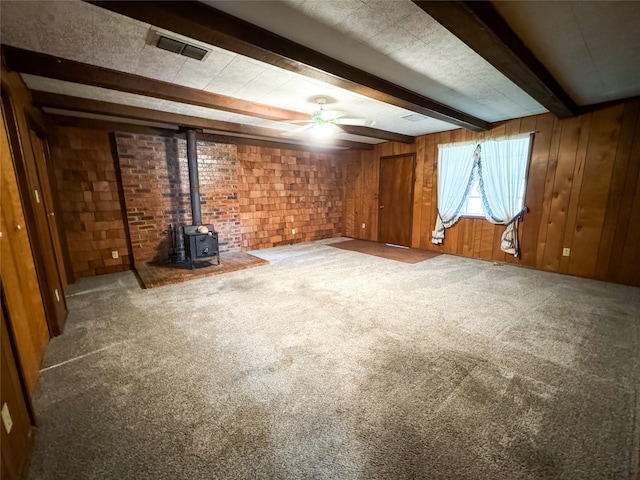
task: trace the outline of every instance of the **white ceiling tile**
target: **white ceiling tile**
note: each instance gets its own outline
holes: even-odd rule
[[[640,58],[638,54],[640,39],[639,21],[640,17],[640,2],[611,1],[607,2],[590,1],[564,2],[494,2],[496,8],[518,35],[573,99],[581,106],[640,94]]]
[[[445,29],[430,16],[416,6],[417,11],[412,15],[402,20],[402,27],[417,38],[422,38],[432,34],[435,32],[439,34]]]
[[[224,67],[222,71],[211,80],[205,89],[209,91],[226,95],[232,95],[267,69],[267,65],[258,63],[238,55]]]
[[[3,1],[0,5],[1,10],[0,21],[1,41],[5,44],[31,50],[42,51],[42,46],[38,37],[35,22],[39,16],[41,11],[38,4],[34,2],[10,1]]]
[[[164,50],[152,45],[145,45],[139,57],[138,65],[135,74],[143,76],[169,82],[174,79],[188,58],[178,54]]]
[[[235,95],[241,98],[252,101],[258,101],[270,92],[279,88],[294,77],[294,73],[275,67],[269,67],[253,79],[238,90]]]
[[[361,0],[366,4],[374,8],[382,15],[386,16],[394,24],[402,20],[407,20],[410,15],[414,15],[421,12],[420,8],[411,2],[407,2],[394,0]]]
[[[374,9],[367,5],[363,5],[335,26],[337,30],[353,36],[360,40],[367,40],[391,26],[392,22],[385,16],[379,13]]]
[[[31,28],[35,29],[39,42],[48,54],[88,63],[92,63],[95,56],[95,51],[99,44],[92,34],[94,25],[92,21],[93,13],[90,5],[82,2],[52,2],[46,9],[40,8],[36,17],[31,20]],[[68,28],[72,24],[75,28]]]
[[[204,61],[199,61],[187,58],[182,67],[175,76],[173,81],[181,85],[199,89],[203,89],[218,75],[219,75],[237,55],[220,49],[214,48]]]
[[[392,25],[392,26],[380,32],[369,40],[370,43],[375,46],[376,49],[385,54],[390,54],[407,47],[412,43],[417,41],[416,37],[415,37],[399,25]]]
[[[359,0],[307,0],[297,5],[299,10],[312,17],[319,19],[324,23],[330,25],[334,25],[340,22],[349,16],[364,4]]]

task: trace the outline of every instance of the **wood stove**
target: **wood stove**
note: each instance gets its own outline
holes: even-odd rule
[[[203,225],[209,229],[209,233],[200,233],[198,230],[199,226],[184,226],[184,240],[185,252],[193,270],[195,262],[206,260],[216,257],[217,265],[220,265],[220,259],[218,237],[218,233],[214,231],[214,225]]]
[[[168,231],[175,233],[175,266],[189,262],[192,269],[198,266],[205,266],[210,265],[209,259],[215,257],[219,266],[221,262],[220,258],[218,234],[215,230],[214,225],[202,223],[200,192],[197,161],[197,150],[196,131],[188,128],[186,132],[187,146],[187,154],[192,216],[192,225],[182,227],[172,228]]]

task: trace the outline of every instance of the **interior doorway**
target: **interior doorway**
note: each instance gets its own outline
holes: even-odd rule
[[[413,201],[415,174],[415,154],[404,154],[385,157],[381,157],[380,170],[379,223],[379,233],[378,238],[380,242],[410,247],[412,231]]]

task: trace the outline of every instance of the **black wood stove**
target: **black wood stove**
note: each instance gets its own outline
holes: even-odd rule
[[[198,232],[199,226],[184,226],[184,235],[185,253],[190,262],[192,270],[194,267],[194,262],[205,260],[216,257],[217,265],[220,265],[220,259],[218,239],[218,233],[214,231],[214,225],[203,225],[209,229],[209,233],[202,233]]]
[[[197,162],[197,150],[196,131],[189,128],[186,132],[187,142],[187,152],[192,218],[192,225],[171,229],[175,235],[175,260],[176,268],[189,263],[192,269],[198,266],[206,266],[210,264],[208,260],[215,257],[219,266],[220,258],[218,234],[212,224],[202,224],[201,206]]]

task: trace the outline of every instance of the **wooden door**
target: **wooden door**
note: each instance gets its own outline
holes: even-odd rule
[[[2,302],[2,309],[0,309],[1,323],[1,382],[0,405],[2,416],[0,440],[1,457],[1,478],[9,480],[25,478],[32,445],[33,418],[30,413],[30,403],[26,396],[20,373],[18,368],[16,354],[11,341],[5,313],[4,302]]]
[[[17,117],[10,98],[3,93],[2,97],[4,136],[7,140],[6,147],[3,139],[3,172],[5,172],[4,159],[8,161],[18,180],[18,188],[22,206],[25,215],[32,256],[35,263],[39,287],[45,309],[49,331],[52,336],[60,334],[68,314],[61,277],[56,258],[53,233],[50,228],[43,200],[42,188],[34,153],[31,145],[27,123],[23,117]],[[48,182],[48,176],[41,181]]]
[[[41,200],[46,216],[53,243],[55,257],[63,288],[70,283],[67,277],[68,263],[65,258],[65,252],[62,245],[62,238],[60,234],[61,230],[58,226],[58,218],[56,214],[55,202],[53,197],[51,183],[54,179],[51,178],[51,173],[48,167],[48,151],[44,140],[31,128],[30,133],[31,143],[35,158],[39,182],[42,188],[42,196]]]
[[[27,229],[16,177],[9,149],[7,132],[3,121],[0,136],[0,166],[2,174],[0,178],[0,272],[5,300],[10,316],[10,321],[22,375],[29,393],[33,394],[38,377],[40,364],[50,337],[37,274],[32,253],[32,248]]]
[[[410,246],[412,229],[414,175],[415,167],[415,154],[381,157],[380,170],[379,217],[379,234],[378,238],[380,242],[404,246]]]

